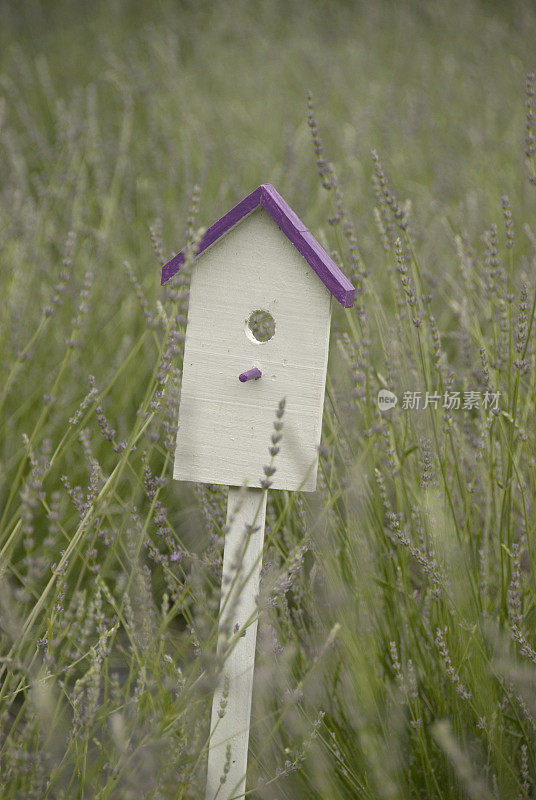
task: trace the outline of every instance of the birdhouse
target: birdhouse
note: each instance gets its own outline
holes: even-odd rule
[[[262,184],[205,231],[198,246],[191,279],[174,470],[174,479],[237,486],[258,487],[270,457],[268,450],[279,400],[285,398],[284,428],[271,488],[308,491],[315,490],[329,343],[331,300],[332,296],[344,307],[352,307],[356,290],[272,185]],[[185,261],[185,249],[163,266],[162,285],[181,269]]]

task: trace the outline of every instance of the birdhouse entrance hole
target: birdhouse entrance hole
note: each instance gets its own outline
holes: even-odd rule
[[[272,339],[275,333],[275,321],[271,314],[265,310],[257,309],[252,312],[246,322],[246,333],[251,340],[258,343],[263,343]]]

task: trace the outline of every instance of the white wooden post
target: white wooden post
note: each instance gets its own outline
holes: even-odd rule
[[[225,537],[221,598],[218,637],[218,653],[222,654],[229,648],[213,700],[206,791],[206,800],[227,800],[244,797],[245,787],[257,627],[257,602],[262,561],[267,491],[259,488],[241,488],[229,487],[227,512],[227,531]]]

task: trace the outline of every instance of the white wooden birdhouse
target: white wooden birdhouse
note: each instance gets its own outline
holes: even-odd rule
[[[239,486],[259,487],[269,455],[270,438],[278,402],[285,397],[284,431],[271,488],[308,491],[315,490],[329,343],[331,296],[345,307],[352,307],[356,290],[272,185],[262,184],[208,229],[198,245],[191,282],[174,471],[174,479]],[[186,261],[183,250],[162,268],[162,284],[171,278]]]
[[[225,657],[213,699],[205,800],[234,800],[245,797],[250,717],[258,610],[257,603],[262,560],[267,491],[261,483],[279,403],[285,397],[284,428],[271,485],[275,489],[311,491],[315,490],[329,343],[331,297],[351,308],[356,290],[272,185],[262,184],[208,229],[198,245],[191,281],[174,470],[174,479],[229,485],[217,650]],[[186,263],[183,250],[162,268],[162,285]]]

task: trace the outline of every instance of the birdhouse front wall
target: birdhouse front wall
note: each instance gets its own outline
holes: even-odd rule
[[[198,257],[192,271],[174,471],[174,479],[240,486],[259,486],[264,466],[270,463],[269,449],[279,400],[286,399],[280,452],[275,456],[272,488],[309,491],[315,490],[329,343],[331,294],[310,266],[263,208],[259,207]],[[275,324],[275,333],[268,341],[258,342],[247,324],[253,311],[269,312]],[[256,367],[261,371],[261,378],[240,382],[238,376]]]

